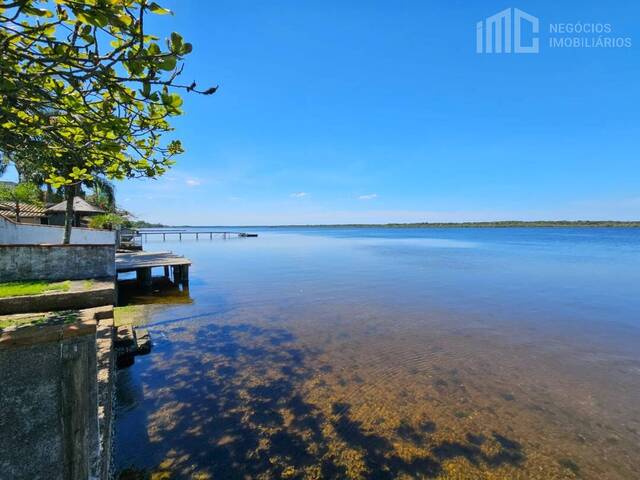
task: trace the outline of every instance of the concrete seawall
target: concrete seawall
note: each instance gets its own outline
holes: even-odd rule
[[[7,282],[33,280],[44,280],[49,281],[100,278],[114,278],[116,274],[115,265],[115,245],[111,244],[103,245],[0,245],[0,282]]]

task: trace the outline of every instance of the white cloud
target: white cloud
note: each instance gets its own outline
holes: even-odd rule
[[[290,197],[295,198],[301,198],[305,197],[309,195],[309,193],[305,192],[296,192],[291,194],[290,193]]]
[[[193,187],[201,185],[201,181],[197,179],[191,178],[190,178],[186,180],[186,184],[190,187]]]
[[[371,194],[362,195],[358,196],[359,201],[360,200],[372,200],[377,198],[379,196],[375,193],[373,193]]]

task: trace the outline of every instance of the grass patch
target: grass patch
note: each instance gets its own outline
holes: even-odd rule
[[[47,315],[39,315],[35,316],[30,316],[15,318],[4,318],[0,317],[0,330],[6,329],[6,328],[14,326],[29,325],[37,325],[46,323],[47,319]]]
[[[49,292],[60,291],[68,291],[71,285],[70,281],[59,282],[33,281],[28,282],[13,282],[0,284],[0,298],[9,297],[31,295],[36,295]]]
[[[0,317],[0,331],[10,327],[23,326],[29,326],[60,323],[67,324],[77,322],[80,316],[78,311],[71,310],[67,311],[53,312],[35,315],[19,315]]]
[[[94,281],[92,280],[85,280],[83,283],[83,288],[86,290],[92,289],[94,285]]]

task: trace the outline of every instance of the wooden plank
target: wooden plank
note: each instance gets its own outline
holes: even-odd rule
[[[183,256],[176,255],[171,252],[132,252],[130,253],[120,253],[116,254],[116,268],[117,272],[127,272],[145,268],[162,267],[167,267],[177,265],[191,265],[191,261]]]

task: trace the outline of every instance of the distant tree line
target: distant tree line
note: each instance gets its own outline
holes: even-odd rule
[[[635,228],[640,227],[640,221],[619,221],[577,220],[575,221],[564,220],[560,221],[497,221],[475,222],[428,222],[406,223],[366,224],[348,224],[300,225],[281,225],[284,227],[316,227],[337,228],[341,227],[364,228],[470,228],[491,228],[536,227],[612,227]]]

